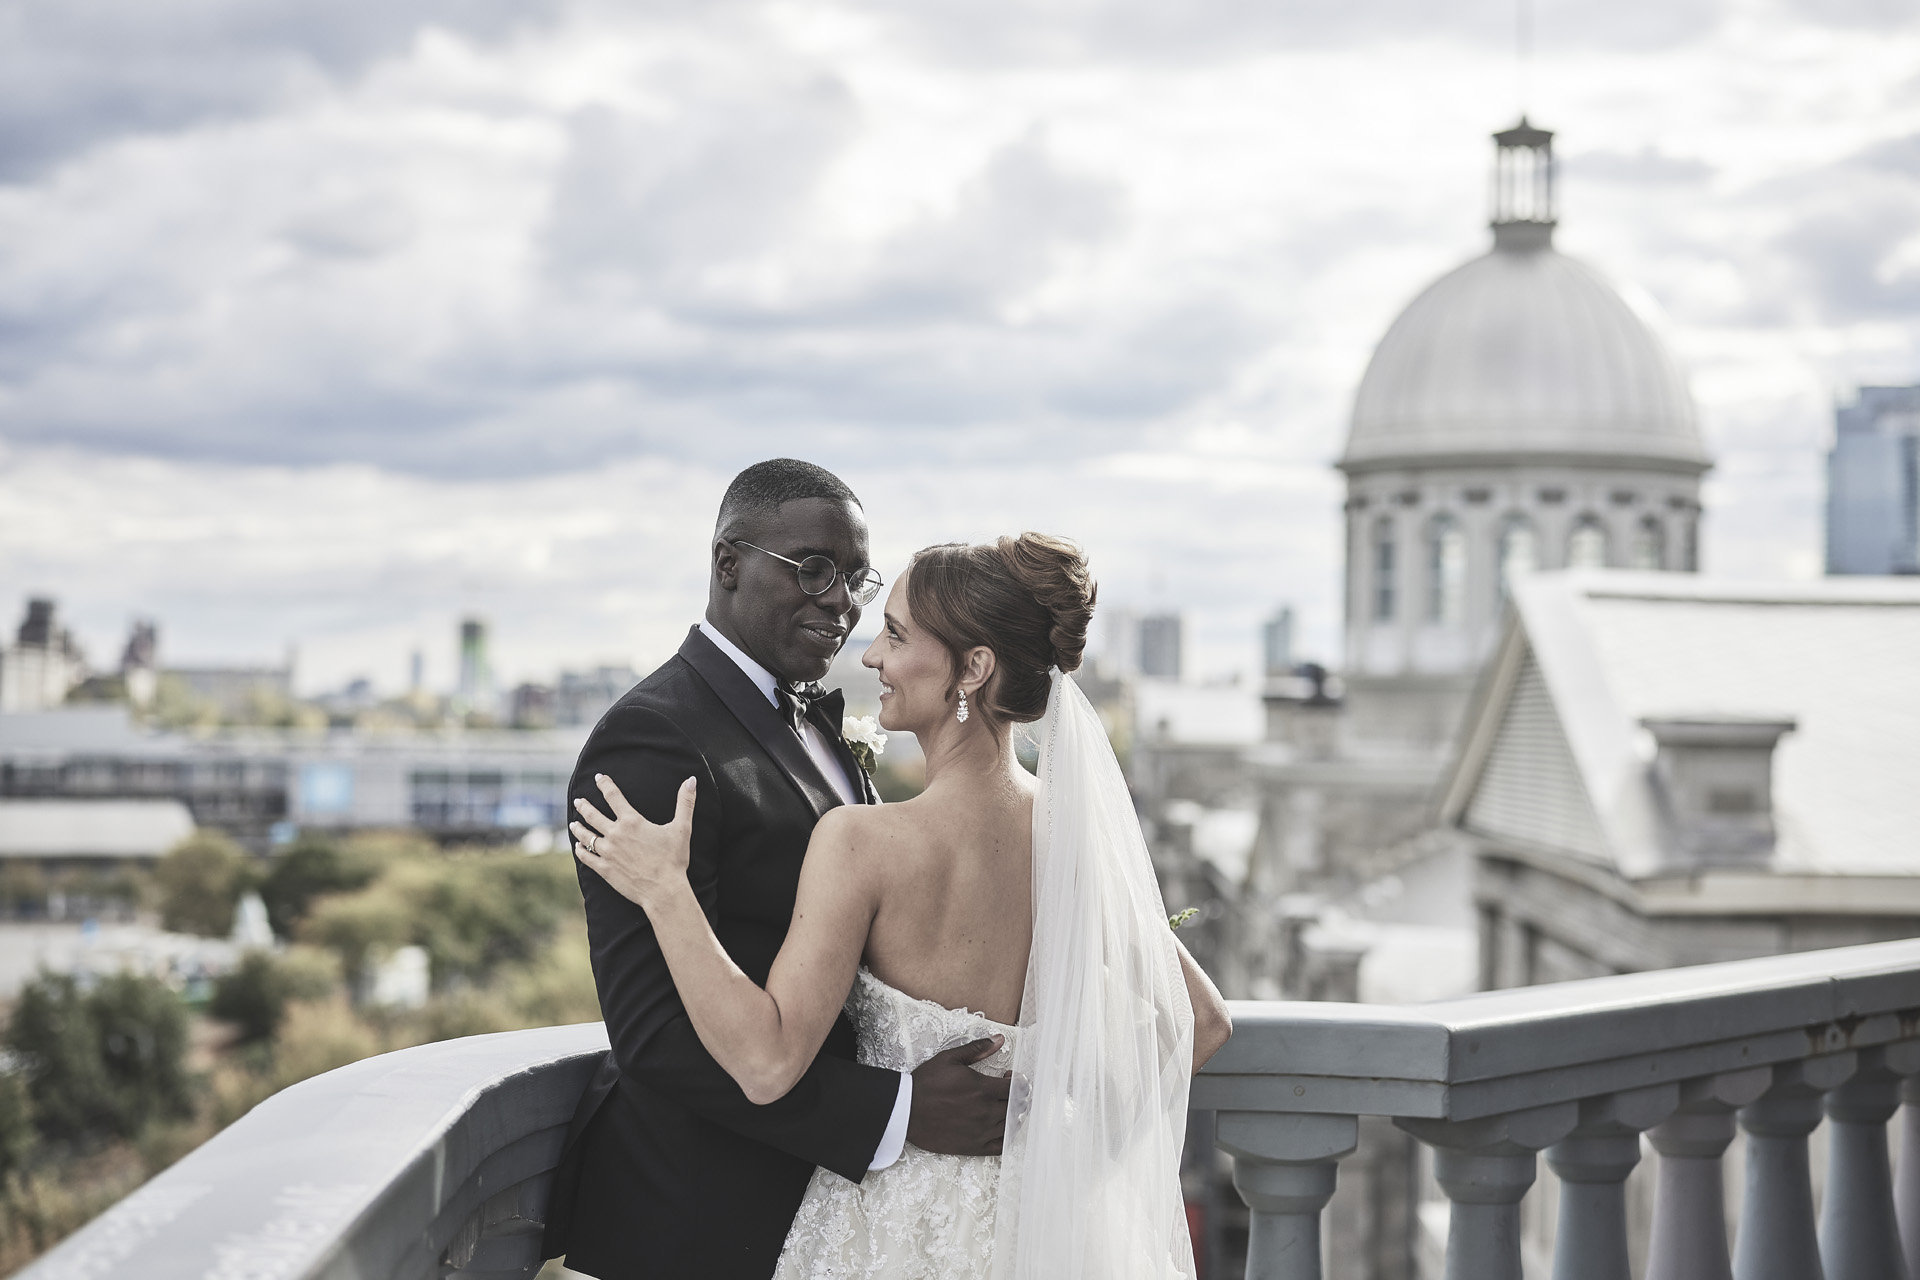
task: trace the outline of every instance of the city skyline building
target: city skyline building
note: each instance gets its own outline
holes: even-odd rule
[[[1185,625],[1183,615],[1173,612],[1164,612],[1141,617],[1138,626],[1138,673],[1145,677],[1177,681],[1183,678],[1185,654]]]
[[[469,710],[490,711],[495,698],[488,648],[488,627],[485,620],[477,617],[466,617],[459,624],[459,670],[456,694],[461,703]]]
[[[32,712],[59,705],[86,676],[86,666],[83,653],[69,630],[60,623],[56,601],[47,597],[31,597],[27,602],[25,614],[16,632],[14,643],[0,650],[0,712]]]
[[[1920,573],[1920,386],[1861,386],[1853,404],[1836,407],[1834,444],[1827,457],[1826,572],[1831,575]]]
[[[1262,625],[1262,675],[1267,678],[1288,676],[1292,673],[1294,664],[1293,649],[1295,622],[1292,606],[1280,606]]]

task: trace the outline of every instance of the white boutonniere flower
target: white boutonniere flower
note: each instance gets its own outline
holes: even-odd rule
[[[843,719],[842,736],[858,764],[866,772],[870,774],[874,771],[878,758],[884,750],[887,734],[881,730],[875,716],[850,716]]]

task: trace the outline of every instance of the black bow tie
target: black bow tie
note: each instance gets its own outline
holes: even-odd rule
[[[828,723],[832,725],[834,733],[838,734],[838,723],[844,708],[844,697],[841,690],[826,691],[818,682],[799,686],[776,685],[776,699],[783,716],[796,734],[804,738],[802,725],[816,707],[826,714]]]

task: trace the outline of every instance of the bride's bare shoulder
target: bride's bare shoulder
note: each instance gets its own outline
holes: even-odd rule
[[[913,803],[909,802],[883,805],[842,805],[828,811],[817,823],[812,837],[815,847],[827,843],[855,848],[863,848],[891,842],[914,825],[916,818]]]
[[[807,858],[834,865],[846,873],[860,868],[875,870],[902,867],[928,841],[924,815],[913,801],[881,805],[841,805],[827,812],[815,826]]]

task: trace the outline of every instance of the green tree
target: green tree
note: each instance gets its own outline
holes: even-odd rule
[[[500,965],[529,959],[550,935],[564,912],[579,900],[571,874],[561,881],[549,872],[562,860],[552,855],[534,858],[516,852],[475,855],[449,860],[434,870],[438,873],[407,886],[418,923],[414,940],[428,949],[436,978],[484,979]]]
[[[0,1074],[0,1178],[23,1171],[39,1144],[31,1098],[25,1076],[16,1070]]]
[[[246,952],[238,966],[216,982],[208,1011],[215,1017],[236,1025],[242,1042],[252,1043],[272,1040],[286,1017],[288,1002],[295,999],[312,999],[327,995],[339,986],[340,966],[329,953],[297,947],[281,956],[258,950]]]
[[[304,833],[275,856],[259,889],[272,927],[278,936],[291,939],[320,896],[361,889],[377,878],[382,868],[381,854],[388,851],[376,840],[363,839],[345,842],[319,833]]]
[[[100,1137],[134,1137],[152,1120],[188,1114],[192,1106],[186,1064],[187,1014],[176,995],[156,979],[125,973],[108,976],[88,993],[69,975],[42,974],[21,989],[8,1027],[7,1044],[22,1062],[38,1130],[49,1139],[69,1141]]]
[[[8,1029],[8,1046],[22,1059],[39,1130],[53,1140],[72,1140],[113,1128],[110,1087],[101,1053],[99,1030],[84,995],[71,975],[42,974],[25,985],[17,998]]]
[[[188,1038],[188,1013],[176,994],[159,980],[131,973],[118,973],[103,978],[87,999],[98,1028],[101,1056],[112,1093],[119,1136],[134,1137],[151,1121],[189,1116],[192,1112],[192,1086],[185,1062]]]
[[[395,947],[416,943],[427,948],[436,984],[452,979],[482,981],[504,963],[524,961],[537,953],[563,918],[580,913],[580,899],[568,856],[560,853],[530,857],[516,850],[394,858],[377,880],[356,891],[317,898],[300,932],[302,939],[335,950],[356,985],[364,980],[368,967]]]
[[[301,939],[334,952],[338,957],[349,983],[356,992],[362,989],[371,967],[392,950],[412,942],[416,926],[410,902],[384,879],[358,891],[319,898],[299,928]]]
[[[224,938],[232,929],[236,905],[240,895],[254,883],[248,855],[226,835],[210,829],[200,829],[170,850],[156,865],[154,876],[159,891],[162,926],[167,930]]]

